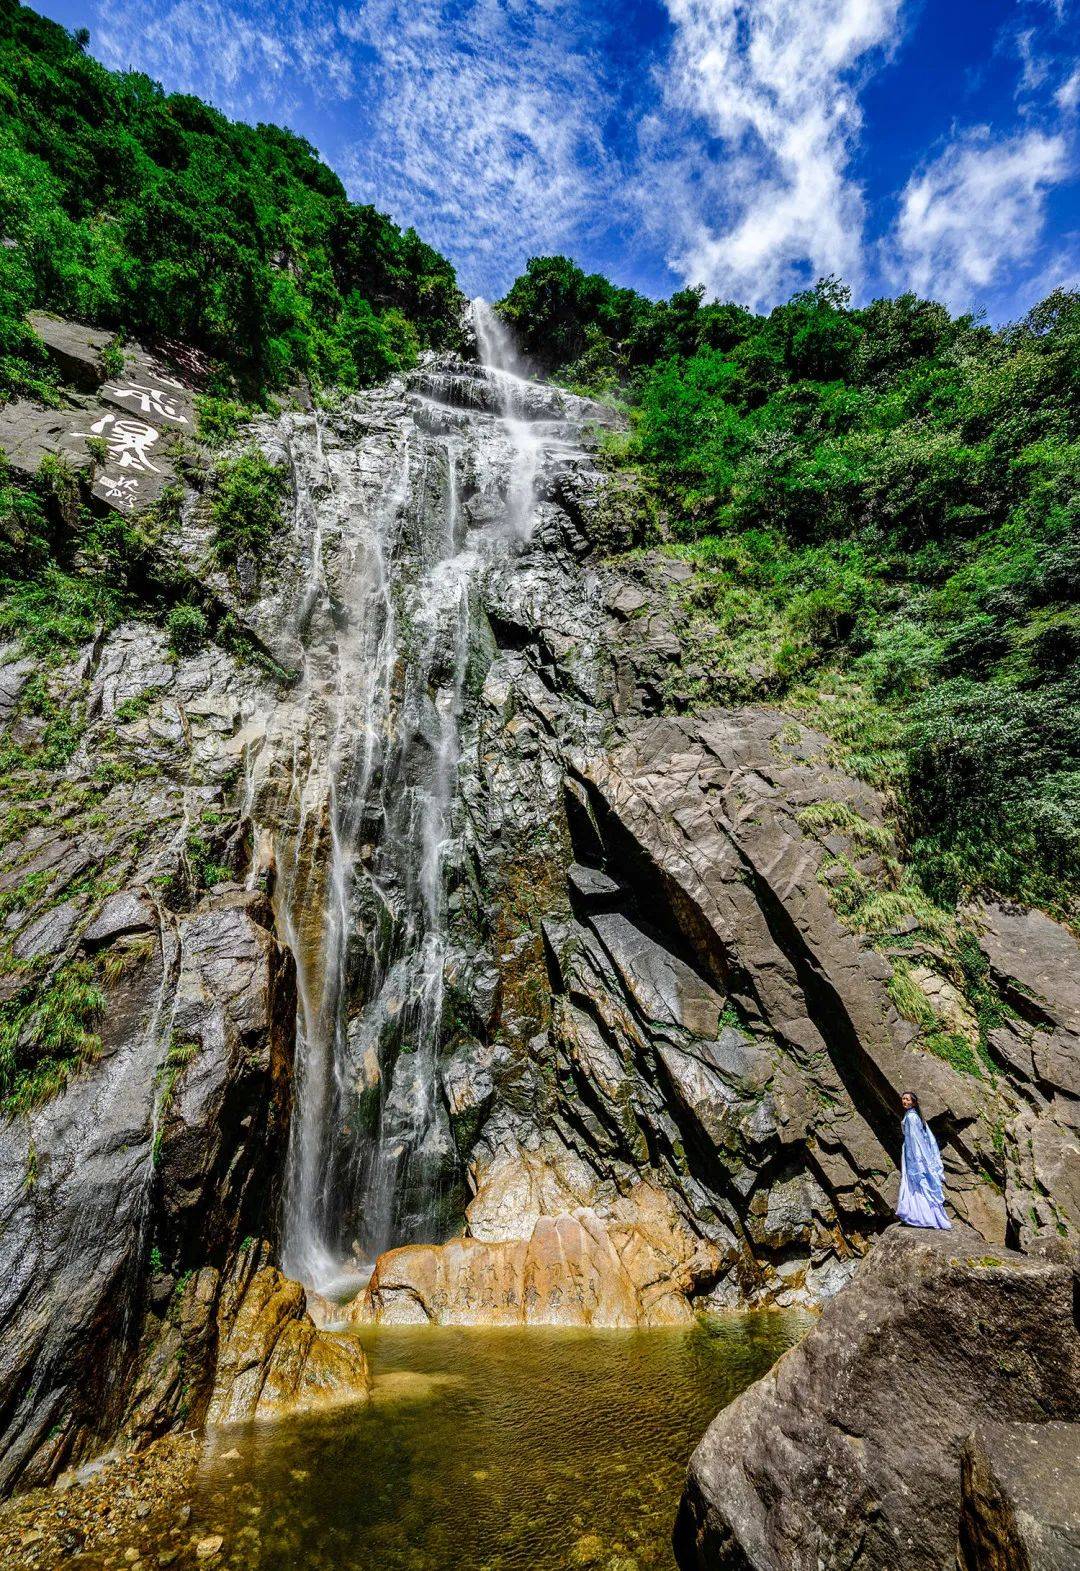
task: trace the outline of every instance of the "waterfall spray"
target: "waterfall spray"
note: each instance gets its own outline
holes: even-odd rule
[[[296,958],[299,995],[295,1103],[287,1170],[284,1255],[286,1270],[323,1292],[346,1293],[362,1281],[376,1255],[392,1244],[444,1234],[444,1192],[460,1173],[439,1072],[448,948],[447,875],[456,855],[454,814],[476,609],[487,570],[528,544],[546,447],[562,444],[566,432],[552,417],[552,401],[522,376],[505,327],[483,301],[472,311],[482,366],[432,359],[410,379],[410,419],[369,417],[368,425],[342,442],[328,417],[293,415],[290,439],[297,529],[307,536],[309,570],[296,598],[295,632],[305,648],[301,686],[249,768],[247,794],[276,869],[275,906],[281,931]]]

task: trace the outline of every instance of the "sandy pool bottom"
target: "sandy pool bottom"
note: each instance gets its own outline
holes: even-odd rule
[[[671,1571],[670,1536],[688,1457],[713,1416],[799,1339],[811,1323],[805,1314],[770,1312],[702,1321],[687,1329],[626,1332],[603,1331],[382,1328],[364,1336],[375,1382],[372,1403],[279,1423],[238,1427],[219,1433],[207,1448],[198,1473],[193,1506],[202,1533],[221,1538],[214,1564],[263,1571],[307,1568],[340,1571],[559,1571],[580,1566],[606,1571]]]

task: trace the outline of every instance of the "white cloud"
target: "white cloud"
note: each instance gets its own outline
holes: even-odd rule
[[[1052,68],[1052,60],[1047,56],[1038,52],[1036,41],[1036,29],[1028,28],[1017,33],[1015,42],[1021,65],[1021,72],[1016,91],[1018,99],[1024,94],[1034,92],[1043,85]]]
[[[1055,95],[1055,102],[1063,113],[1069,114],[1075,112],[1080,106],[1080,66],[1077,66],[1058,89]]]
[[[902,194],[900,211],[893,236],[893,281],[944,299],[955,308],[970,306],[999,281],[1005,270],[1034,260],[1043,235],[1047,192],[1071,172],[1065,137],[1036,130],[996,139],[986,126],[965,131],[922,171],[911,176]]]
[[[188,92],[210,99],[228,114],[251,117],[287,116],[295,108],[298,86],[317,90],[321,95],[345,99],[355,87],[353,68],[331,8],[320,0],[284,0],[272,10],[258,0],[100,0],[91,49],[105,64],[118,69],[135,68],[163,81],[171,92]]]
[[[1039,302],[1056,289],[1075,290],[1080,288],[1080,235],[1063,236],[1063,241],[1035,275],[1024,282],[1023,296],[1024,302]]]
[[[535,251],[546,252],[577,239],[601,214],[609,190],[611,167],[603,136],[609,101],[602,68],[576,0],[469,0],[451,5],[445,0],[367,0],[339,9],[339,26],[351,39],[374,52],[370,118],[360,139],[337,161],[352,195],[388,209],[401,222],[412,222],[430,242],[451,252],[469,289],[497,287]]]
[[[758,306],[773,304],[810,277],[834,271],[857,283],[862,267],[863,198],[848,169],[861,127],[858,77],[898,38],[900,0],[665,0],[675,31],[672,53],[662,75],[664,110],[642,124],[644,167],[641,196],[657,228],[668,231],[668,262],[688,283],[703,282],[710,291]]]

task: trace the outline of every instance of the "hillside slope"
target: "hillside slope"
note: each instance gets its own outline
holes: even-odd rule
[[[456,345],[462,302],[451,266],[411,230],[403,231],[372,207],[350,203],[340,181],[305,140],[277,126],[235,123],[195,97],[167,93],[144,74],[110,72],[85,52],[86,37],[71,34],[14,0],[0,2],[0,219],[6,244],[0,253],[0,393],[48,387],[47,367],[23,319],[28,308],[45,308],[133,338],[181,341],[202,367],[209,390],[261,397],[305,377],[344,388],[365,385],[414,360],[418,348]]]
[[[610,459],[628,485],[637,477],[638,507],[609,543],[613,550],[659,543],[692,566],[675,597],[694,655],[667,687],[671,707],[760,700],[780,704],[831,734],[844,765],[891,794],[904,857],[924,894],[950,908],[974,895],[1005,895],[1077,919],[1080,894],[1080,296],[1060,291],[1001,332],[909,294],[852,309],[848,290],[828,279],[762,318],[687,290],[657,304],[583,273],[562,257],[533,260],[500,309],[546,372],[628,403],[630,437],[611,444]]]

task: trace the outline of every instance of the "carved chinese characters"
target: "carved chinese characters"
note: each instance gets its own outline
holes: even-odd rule
[[[173,456],[178,436],[196,430],[193,393],[141,345],[125,345],[123,374],[106,379],[102,358],[111,338],[106,333],[35,312],[30,322],[70,386],[94,391],[71,392],[67,410],[44,410],[22,400],[0,409],[0,447],[14,467],[33,474],[45,452],[64,452],[80,468],[95,460],[92,493],[100,500],[127,513],[152,503],[174,477]]]

